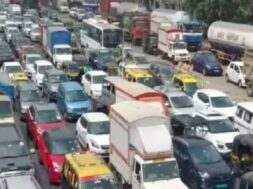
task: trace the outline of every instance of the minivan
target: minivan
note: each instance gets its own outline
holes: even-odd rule
[[[223,159],[211,142],[207,141],[200,137],[191,136],[193,137],[175,137],[173,141],[174,147],[174,154],[179,166],[181,179],[189,188],[197,188],[201,189],[214,188],[230,189],[233,188],[234,180],[234,175],[232,170]]]
[[[56,100],[58,108],[67,120],[75,120],[79,118],[83,113],[86,113],[92,111],[92,104],[87,94],[84,93],[83,88],[79,83],[72,81],[67,81],[69,82],[64,82],[59,84]]]

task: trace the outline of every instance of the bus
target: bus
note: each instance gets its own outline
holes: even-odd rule
[[[87,48],[92,48],[97,49],[106,48],[111,50],[115,50],[118,46],[119,45],[123,43],[123,30],[118,27],[112,24],[108,23],[108,21],[100,17],[96,17],[94,18],[84,19],[82,23],[82,27],[80,32],[81,40],[81,45]]]

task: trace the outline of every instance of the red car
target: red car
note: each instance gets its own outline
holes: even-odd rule
[[[43,163],[44,167],[48,170],[50,183],[56,184],[60,184],[61,180],[61,173],[63,165],[64,159],[65,154],[75,152],[81,151],[81,147],[79,144],[74,132],[73,132],[67,128],[64,128],[60,129],[53,129],[49,131],[44,132],[42,136],[40,138],[39,136],[38,148],[38,152],[40,163]]]
[[[30,106],[26,113],[27,127],[27,131],[29,136],[33,137],[34,143],[35,141],[35,146],[37,146],[39,136],[43,134],[43,132],[51,129],[58,128],[64,128],[66,125],[65,121],[58,110],[55,104],[53,103],[38,103]]]

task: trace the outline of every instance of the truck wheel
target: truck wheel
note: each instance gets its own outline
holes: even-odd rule
[[[251,97],[253,97],[253,82],[248,82],[246,87],[248,96]]]

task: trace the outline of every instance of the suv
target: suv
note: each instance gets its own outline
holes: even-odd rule
[[[183,182],[190,188],[197,188],[201,189],[214,188],[233,188],[233,173],[231,169],[221,157],[217,150],[215,148],[210,142],[198,137],[190,137],[186,138],[176,137],[174,139],[174,154],[177,160],[180,171],[180,175]]]
[[[232,123],[226,116],[219,113],[213,110],[207,109],[205,110],[200,110],[193,113],[193,117],[200,121],[201,122],[203,126],[201,126],[197,129],[196,133],[197,135],[202,137],[211,142],[221,154],[228,157],[229,156],[232,149],[232,145],[233,143],[234,137],[238,135],[239,133],[238,129],[235,128]]]
[[[33,164],[31,160],[29,152],[23,138],[21,131],[12,123],[1,123],[0,126],[0,152],[1,150],[0,159],[0,177],[10,176],[21,175],[19,174],[33,175],[36,173],[35,172]]]

